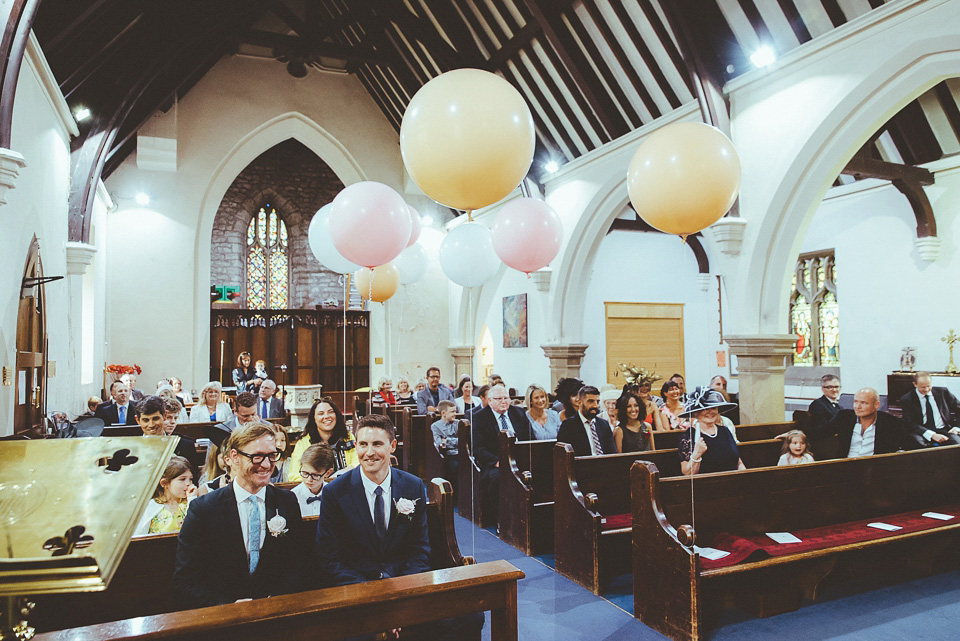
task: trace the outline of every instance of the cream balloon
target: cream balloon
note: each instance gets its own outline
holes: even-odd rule
[[[444,73],[429,81],[414,95],[403,116],[400,134],[400,145],[404,163],[412,179],[427,196],[444,205],[463,210],[474,210],[494,203],[504,198],[519,185],[528,172],[534,154],[535,134],[531,112],[521,94],[508,82],[496,74],[477,69],[458,69]]]
[[[636,151],[629,166],[627,186],[630,199],[638,215],[657,230],[685,237],[702,230],[717,221],[728,211],[737,198],[741,177],[740,161],[732,142],[717,128],[700,123],[675,123],[661,128],[650,135]]]
[[[355,272],[355,284],[358,292],[364,300],[370,300],[383,303],[395,294],[399,285],[399,272],[391,262],[372,269],[365,267]]]

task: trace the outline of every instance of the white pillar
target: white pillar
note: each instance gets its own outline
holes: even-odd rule
[[[785,420],[784,383],[784,374],[786,367],[786,358],[792,354],[796,340],[796,335],[733,335],[724,337],[732,355],[737,355],[738,386],[741,424],[750,424],[768,422],[780,422]]]

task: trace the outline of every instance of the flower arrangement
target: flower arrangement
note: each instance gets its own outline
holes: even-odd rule
[[[395,501],[395,506],[398,514],[407,518],[410,519],[415,511],[417,502],[419,499],[412,500],[405,498],[401,498]]]
[[[134,374],[139,375],[143,372],[139,365],[135,364],[131,366],[118,364],[105,365],[105,372],[112,374],[116,377],[119,377],[125,374]]]
[[[649,371],[644,368],[639,368],[632,365],[628,365],[624,363],[619,363],[618,366],[620,371],[624,374],[624,378],[627,383],[640,385],[647,384],[651,385],[656,381],[663,378],[652,371]]]

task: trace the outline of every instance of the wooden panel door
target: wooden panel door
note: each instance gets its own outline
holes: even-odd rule
[[[607,381],[619,387],[624,384],[623,374],[619,372],[619,363],[641,367],[657,373],[661,378],[652,388],[656,394],[662,383],[675,373],[684,374],[683,304],[606,302],[605,306],[606,324],[606,365]]]
[[[18,307],[18,321],[16,339],[17,363],[14,417],[14,432],[26,431],[41,423],[46,407],[46,383],[47,341],[45,315],[45,293],[39,243],[35,236],[29,250],[22,283],[21,296]]]

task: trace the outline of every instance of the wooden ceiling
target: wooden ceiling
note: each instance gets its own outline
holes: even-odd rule
[[[781,55],[885,4],[882,0],[170,0],[44,0],[33,27],[70,107],[87,106],[95,116],[81,123],[81,134],[74,143],[74,155],[95,167],[85,178],[107,177],[136,147],[136,132],[154,114],[185,94],[222,56],[237,54],[276,58],[277,72],[300,76],[327,68],[355,74],[393,127],[399,129],[406,105],[422,84],[446,70],[472,66],[500,74],[522,93],[532,109],[538,136],[538,152],[533,174],[540,174],[546,161],[569,162],[694,99],[694,89],[685,62],[699,55],[701,70],[718,85],[751,69],[750,55],[764,43]],[[931,89],[894,116],[863,150],[868,157],[915,166],[960,152],[960,80],[949,80]],[[687,32],[697,51],[683,51],[677,32]]]

